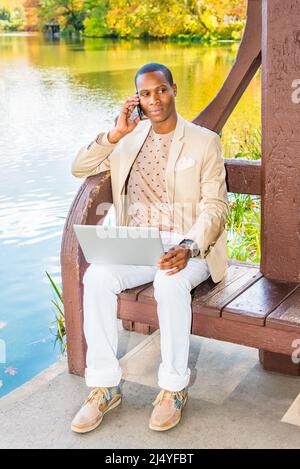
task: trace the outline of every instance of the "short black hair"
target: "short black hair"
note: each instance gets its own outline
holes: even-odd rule
[[[137,83],[137,79],[140,75],[151,72],[160,71],[165,75],[165,77],[171,86],[173,85],[173,77],[171,72],[168,67],[162,64],[153,62],[152,63],[148,63],[142,66],[137,72],[135,76],[135,84]]]

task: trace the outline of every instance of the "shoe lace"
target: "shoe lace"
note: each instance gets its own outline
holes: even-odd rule
[[[153,403],[154,407],[157,404],[161,404],[161,403],[163,399],[167,400],[171,400],[174,401],[174,404],[177,409],[181,409],[183,401],[185,398],[186,394],[186,390],[184,389],[180,391],[174,392],[163,389],[161,389],[161,390]]]
[[[95,400],[97,400],[98,404],[104,403],[104,404],[112,398],[111,393],[109,388],[105,387],[97,387],[93,389],[84,403],[90,403],[94,401]]]

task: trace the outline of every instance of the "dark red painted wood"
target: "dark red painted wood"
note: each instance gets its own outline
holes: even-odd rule
[[[290,331],[298,331],[300,337],[300,288],[297,288],[293,293],[266,318],[266,327],[277,328],[275,329]]]
[[[300,282],[300,257],[299,253],[300,241],[300,136],[299,129],[300,103],[293,97],[296,91],[295,80],[300,78],[300,67],[299,63],[300,51],[300,9],[299,0],[263,0],[262,57],[262,204],[262,231],[261,270],[266,278],[288,282]]]
[[[264,326],[266,317],[298,287],[298,284],[288,283],[281,283],[269,280],[263,277],[262,277],[223,309],[222,313],[222,317],[226,319],[246,323]]]
[[[265,350],[259,350],[259,359],[261,364],[263,368],[267,371],[275,372],[295,376],[300,376],[300,363],[294,363],[291,356],[272,352]]]

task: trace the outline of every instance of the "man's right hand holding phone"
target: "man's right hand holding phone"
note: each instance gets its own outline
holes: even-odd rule
[[[136,107],[139,103],[139,97],[137,94],[132,97],[129,97],[126,101],[122,109],[120,114],[117,119],[115,127],[113,130],[109,131],[107,137],[109,142],[114,144],[119,142],[119,140],[129,133],[133,131],[140,121],[140,117],[138,116],[131,120],[130,118],[132,113]]]

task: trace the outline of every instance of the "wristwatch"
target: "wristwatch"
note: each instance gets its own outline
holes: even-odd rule
[[[200,253],[200,250],[197,243],[194,241],[190,239],[184,239],[178,244],[184,244],[189,247],[189,249],[191,253],[191,258],[197,257]]]

